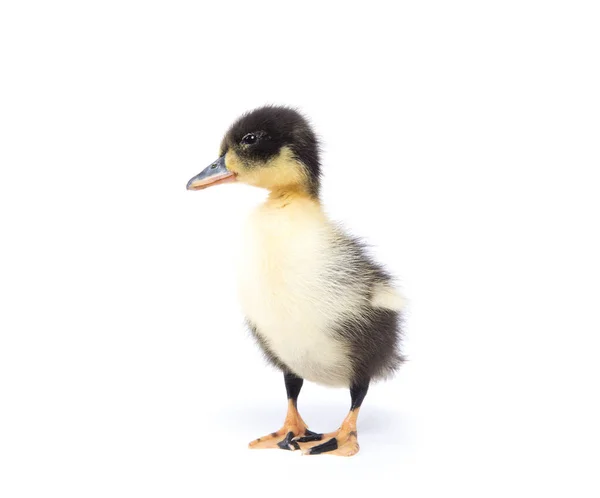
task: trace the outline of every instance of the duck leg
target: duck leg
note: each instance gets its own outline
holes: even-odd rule
[[[288,450],[293,449],[299,449],[299,445],[292,440],[296,437],[309,436],[314,436],[315,434],[307,429],[307,426],[301,417],[297,409],[297,399],[303,384],[303,379],[291,373],[284,373],[284,378],[288,400],[288,408],[286,417],[282,428],[275,432],[257,439],[249,443],[249,448],[254,449],[279,448]]]
[[[324,453],[341,456],[351,456],[355,454],[359,451],[359,446],[357,438],[357,419],[360,408],[368,390],[369,385],[369,381],[368,380],[351,385],[350,389],[351,397],[351,407],[349,413],[342,423],[339,429],[335,432],[323,434],[309,434],[292,439],[293,448],[302,450],[303,454],[312,455]],[[294,442],[300,447],[295,448]]]

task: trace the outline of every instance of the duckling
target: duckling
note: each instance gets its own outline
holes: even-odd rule
[[[371,382],[391,376],[403,362],[400,347],[403,298],[394,287],[391,275],[368,256],[363,245],[326,216],[319,198],[321,169],[318,139],[305,117],[292,107],[265,106],[246,113],[235,121],[222,140],[218,159],[187,183],[187,190],[199,190],[222,183],[240,182],[269,190],[267,200],[251,213],[245,226],[244,241],[239,259],[239,298],[249,329],[269,362],[282,371],[288,400],[287,414],[280,430],[250,442],[249,448],[281,448],[313,455],[325,453],[350,457],[358,452],[357,417]],[[327,386],[350,388],[351,410],[336,431],[323,434],[310,431],[298,411],[297,402],[304,380]]]

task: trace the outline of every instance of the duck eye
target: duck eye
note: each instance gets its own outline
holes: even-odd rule
[[[248,133],[242,138],[241,143],[248,145],[250,145],[256,143],[257,139],[257,136],[253,133]]]

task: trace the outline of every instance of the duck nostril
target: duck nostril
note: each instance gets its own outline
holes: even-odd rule
[[[216,169],[217,167],[217,163],[214,163],[211,165],[211,169]]]

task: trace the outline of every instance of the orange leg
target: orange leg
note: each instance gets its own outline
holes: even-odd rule
[[[249,443],[249,448],[254,449],[279,448],[282,449],[298,449],[298,445],[293,442],[293,437],[301,437],[310,435],[315,433],[308,431],[307,426],[301,417],[297,409],[295,401],[291,399],[288,402],[288,411],[282,428],[275,432],[257,439]]]
[[[288,450],[299,449],[299,444],[292,440],[296,437],[301,437],[314,435],[316,434],[308,430],[306,424],[301,417],[297,409],[297,400],[304,380],[291,373],[285,373],[284,377],[288,399],[288,408],[286,417],[282,428],[275,432],[257,439],[248,444],[250,449],[278,448]]]
[[[358,443],[356,422],[358,416],[359,408],[351,410],[337,431],[330,433],[311,436],[297,437],[292,441],[298,444],[303,454],[310,455],[325,453],[332,455],[345,456],[352,456],[359,452],[360,447]]]
[[[359,452],[360,447],[357,438],[357,420],[360,407],[368,389],[369,381],[353,385],[351,389],[352,405],[349,413],[337,431],[325,434],[311,434],[294,438],[292,444],[296,443],[303,454],[310,455],[314,455],[324,453],[341,456],[352,456]]]

